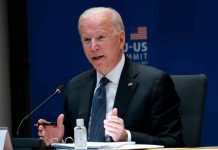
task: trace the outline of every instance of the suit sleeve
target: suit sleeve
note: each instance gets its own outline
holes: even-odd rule
[[[151,126],[151,132],[149,133],[131,131],[130,130],[131,134],[132,141],[136,141],[136,143],[153,144],[163,145],[166,147],[176,147],[183,146],[182,133],[182,129],[181,120],[178,108],[179,108],[180,104],[180,100],[175,90],[173,82],[169,75],[165,74],[162,74],[155,82],[155,83],[152,90],[152,94],[150,102],[150,110],[149,119]]]

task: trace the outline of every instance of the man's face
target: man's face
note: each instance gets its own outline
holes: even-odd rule
[[[108,20],[107,15],[100,14],[98,15],[94,15],[88,18],[81,20],[80,25],[80,31],[81,39],[84,51],[85,54],[88,60],[93,66],[94,68],[104,75],[108,73],[117,65],[120,60],[122,56],[125,39],[125,35],[124,31],[120,31],[120,32],[116,34],[114,30],[114,26],[110,20]]]

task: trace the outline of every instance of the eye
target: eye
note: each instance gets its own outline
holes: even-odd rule
[[[101,40],[105,38],[106,37],[102,35],[100,36],[96,39]]]
[[[91,39],[89,38],[83,38],[83,42],[87,43],[90,42]]]

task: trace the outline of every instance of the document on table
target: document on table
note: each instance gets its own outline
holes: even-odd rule
[[[121,149],[134,149],[151,148],[161,148],[164,146],[158,145],[141,144],[135,144],[135,142],[87,142],[87,148],[90,149],[114,149],[112,148]],[[52,147],[57,148],[61,148],[59,149],[64,148],[62,149],[70,148],[74,148],[74,144],[72,143],[54,143],[53,142]]]

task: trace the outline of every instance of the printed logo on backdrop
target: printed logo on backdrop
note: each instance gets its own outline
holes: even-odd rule
[[[126,42],[124,47],[124,51],[128,57],[134,61],[134,62],[142,64],[148,64],[147,57],[148,53],[147,42],[147,27],[145,26],[137,26],[139,27],[130,28],[130,30],[127,29]]]

